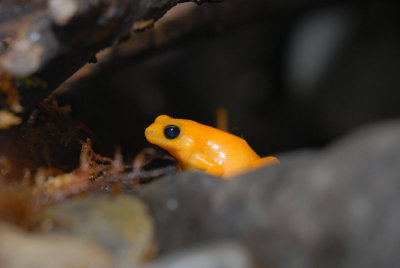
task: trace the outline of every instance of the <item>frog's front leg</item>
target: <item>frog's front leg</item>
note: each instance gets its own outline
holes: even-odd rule
[[[207,173],[217,176],[221,176],[224,172],[223,167],[217,163],[205,154],[194,154],[189,158],[188,163],[187,161],[188,166],[204,171]]]

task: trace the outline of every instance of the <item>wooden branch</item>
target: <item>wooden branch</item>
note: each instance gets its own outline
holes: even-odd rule
[[[220,0],[133,0],[129,1],[123,0],[101,0],[97,1],[83,0],[49,0],[47,6],[43,4],[44,0],[36,0],[35,8],[21,15],[18,19],[0,20],[0,36],[1,40],[0,53],[0,65],[1,69],[15,78],[14,84],[19,91],[25,115],[29,113],[33,107],[82,66],[87,62],[96,61],[95,56],[98,51],[106,47],[119,43],[130,36],[131,30],[140,31],[150,26],[176,4],[190,1],[200,4],[204,2],[220,2]],[[9,8],[11,14],[12,6],[4,5],[5,9]],[[7,13],[6,9],[1,12]]]

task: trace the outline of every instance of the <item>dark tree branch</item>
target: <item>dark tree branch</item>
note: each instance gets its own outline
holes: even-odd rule
[[[21,17],[25,19],[4,22],[0,21],[0,34],[3,49],[0,49],[0,60],[1,68],[6,72],[17,78],[15,84],[21,94],[21,101],[27,115],[29,111],[58,86],[87,62],[95,61],[94,55],[103,48],[116,44],[129,37],[132,29],[139,31],[149,26],[163,15],[171,8],[179,3],[192,1],[200,4],[204,2],[220,2],[220,0],[120,0],[113,1],[109,0],[92,1],[86,0],[49,0],[46,8],[40,0],[34,10],[38,14],[45,14],[38,17],[33,17],[33,22],[25,26],[25,30],[21,30],[26,22],[32,21],[32,15],[28,12]],[[19,29],[19,38],[11,39],[16,36],[16,29]],[[34,79],[22,79],[30,76]]]

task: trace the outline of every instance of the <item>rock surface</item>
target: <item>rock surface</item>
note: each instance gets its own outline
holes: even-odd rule
[[[45,219],[42,225],[45,233],[27,233],[7,225],[0,225],[0,268],[23,268],[72,267],[96,267],[103,268],[120,267],[133,267],[142,263],[154,254],[153,233],[153,222],[142,202],[136,198],[129,196],[119,196],[117,197],[97,195],[69,200],[52,207],[45,212]]]
[[[27,234],[14,227],[6,225],[0,225],[0,267],[5,268],[47,268],[58,267],[62,268],[73,267],[89,268],[90,267],[109,268],[113,267],[113,262],[111,254],[95,243],[83,239],[73,238],[57,234]]]
[[[222,243],[214,243],[186,250],[161,258],[145,268],[183,268],[187,267],[194,268],[202,268],[206,267],[221,268],[252,268],[253,266],[250,255],[244,247],[239,244],[232,242],[226,242]]]
[[[97,243],[102,247],[108,250],[113,256],[116,267],[132,267],[132,265],[140,263],[154,250],[153,239],[153,221],[148,213],[144,204],[139,200],[130,196],[116,196],[118,197],[97,195],[88,197],[70,200],[59,204],[49,209],[46,214],[48,219],[52,221],[55,227],[51,232],[98,242]]]
[[[185,173],[173,175],[144,187],[140,194],[141,198],[149,205],[156,222],[156,239],[160,245],[160,255],[203,242],[218,239],[236,239],[246,245],[254,255],[257,263],[265,267],[394,267],[400,266],[400,258],[398,252],[400,241],[400,152],[400,121],[364,128],[320,151],[312,152],[302,152],[280,156],[281,164],[264,168],[228,181],[221,180],[201,173]]]

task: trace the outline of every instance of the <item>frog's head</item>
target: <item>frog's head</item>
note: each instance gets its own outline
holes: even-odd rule
[[[174,155],[175,153],[189,150],[192,146],[194,141],[192,136],[188,130],[192,121],[188,120],[180,119],[175,119],[170,117],[166,115],[159,115],[155,120],[150,126],[146,128],[145,132],[145,136],[147,140],[151,143],[161,147],[169,152]]]

